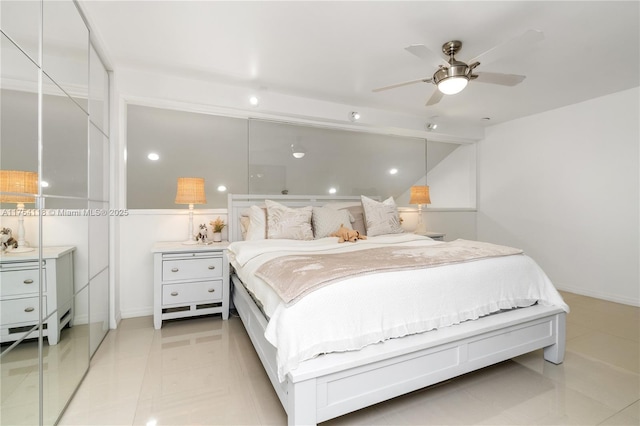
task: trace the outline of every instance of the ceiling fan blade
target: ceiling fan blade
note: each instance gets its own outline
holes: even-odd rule
[[[428,100],[426,104],[426,106],[428,106],[436,104],[442,99],[443,95],[443,93],[439,91],[441,90],[436,89],[432,95]]]
[[[423,79],[414,80],[395,84],[388,86],[377,88],[372,90],[373,92],[377,92],[391,89],[404,86],[422,82],[429,83],[431,82],[431,78],[421,78]]]
[[[424,45],[422,44],[416,44],[414,45],[410,45],[404,49],[420,58],[425,60],[430,63],[434,66],[445,65],[449,64],[439,55],[435,53]]]
[[[502,85],[507,86],[514,86],[520,84],[527,77],[522,75],[508,74],[497,73],[489,72],[476,72],[477,78],[474,79],[474,81],[485,83]]]
[[[469,63],[475,62],[480,60],[484,66],[485,65],[494,62],[504,57],[524,51],[544,39],[544,35],[542,31],[536,30],[529,30],[519,36],[505,42],[490,49],[470,60]]]

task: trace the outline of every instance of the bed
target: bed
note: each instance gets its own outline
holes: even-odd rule
[[[327,259],[347,258],[362,250],[372,253],[398,247],[426,252],[444,247],[440,242],[408,234],[374,236],[355,243],[338,244],[336,238],[327,237],[312,241],[269,241],[243,242],[241,220],[252,206],[264,206],[268,199],[293,208],[325,206],[330,203],[360,202],[359,197],[232,195],[228,198],[230,257],[234,271],[232,275],[232,301],[292,425],[316,424],[403,394],[542,348],[545,360],[557,364],[563,362],[565,338],[565,317],[568,308],[539,267],[525,255],[519,253],[423,269],[386,270],[362,273],[348,280],[314,288],[308,294],[287,299],[287,295],[260,283],[271,279],[262,272],[277,261],[290,261],[301,254],[312,256],[328,254]],[[436,318],[414,318],[415,315],[447,308],[447,304],[457,305],[460,298],[446,296],[455,285],[456,291],[469,295],[471,309],[461,308],[464,313]],[[344,339],[359,326],[365,329],[370,326],[376,333],[365,330],[355,338]],[[430,289],[418,290],[417,282],[429,276]],[[535,291],[526,289],[530,274],[536,275]],[[512,287],[524,292],[504,295],[505,289]],[[382,301],[393,308],[366,305]],[[511,301],[505,305],[492,302],[492,298]],[[474,290],[475,282],[483,282],[482,291]],[[385,322],[378,333],[376,322]],[[403,323],[411,325],[406,329],[397,326]],[[487,303],[480,302],[487,292]]]

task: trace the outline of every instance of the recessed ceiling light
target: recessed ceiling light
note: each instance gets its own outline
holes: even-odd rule
[[[149,160],[154,161],[158,161],[159,159],[159,155],[156,153],[149,153],[147,157]]]
[[[40,184],[41,187],[44,188],[49,187],[49,183],[46,181],[41,181]]]
[[[398,173],[398,169],[396,168],[392,168],[389,170],[389,174],[394,175]]]
[[[227,187],[223,185],[219,185],[217,188],[218,191],[221,192],[225,192],[227,189]]]
[[[331,187],[328,192],[330,193],[328,194],[335,194],[337,191],[337,189],[333,187]]]
[[[482,120],[485,121],[490,121],[491,118],[489,117],[483,117]]]
[[[431,131],[437,129],[438,125],[439,124],[433,123],[427,123],[425,126],[425,127],[427,131]]]
[[[350,121],[354,122],[360,119],[361,117],[360,113],[356,112],[357,111],[353,111],[349,113],[348,117]]]
[[[259,98],[256,96],[250,96],[249,101],[249,103],[253,106],[258,106],[259,104]]]

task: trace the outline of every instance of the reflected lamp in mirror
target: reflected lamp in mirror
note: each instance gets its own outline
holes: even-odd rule
[[[5,170],[0,170],[0,202],[17,203],[18,229],[18,236],[17,234],[18,247],[10,251],[13,252],[27,252],[35,250],[25,241],[24,216],[24,203],[35,203],[35,197],[38,193],[38,175],[36,172]]]
[[[426,234],[426,225],[423,221],[422,214],[422,205],[430,204],[431,203],[429,190],[429,186],[412,186],[410,189],[410,199],[409,204],[418,204],[418,224],[414,232],[417,234]]]
[[[189,204],[189,220],[187,240],[182,243],[184,244],[197,244],[193,229],[193,216],[194,204],[206,204],[206,199],[204,183],[204,178],[182,177],[177,179],[177,192],[175,200],[176,204]]]

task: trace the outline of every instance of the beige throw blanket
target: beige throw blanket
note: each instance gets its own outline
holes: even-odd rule
[[[256,275],[272,287],[285,303],[294,304],[306,295],[324,286],[353,277],[373,273],[433,267],[478,260],[487,258],[522,254],[523,250],[482,242],[459,239],[451,242],[421,247],[400,246],[365,249],[351,252],[335,254],[305,254],[284,256],[268,261],[258,268]]]

